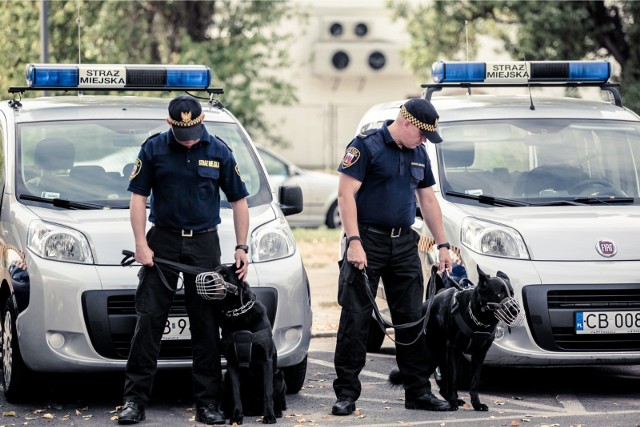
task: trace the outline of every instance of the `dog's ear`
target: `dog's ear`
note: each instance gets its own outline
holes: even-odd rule
[[[483,272],[480,267],[481,266],[477,265],[477,270],[479,277],[478,285],[480,286],[484,286],[490,277],[490,276]]]
[[[502,279],[510,286],[511,286],[509,277],[504,273],[502,271],[498,271],[496,275],[496,276],[501,278]]]

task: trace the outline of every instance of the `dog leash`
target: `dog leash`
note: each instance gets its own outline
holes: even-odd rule
[[[413,322],[405,323],[398,325],[394,325],[385,321],[382,316],[376,303],[375,298],[372,293],[369,284],[368,276],[366,273],[366,268],[363,268],[362,273],[364,277],[364,283],[367,296],[372,305],[375,318],[377,323],[387,337],[397,345],[409,346],[415,343],[422,335],[426,334],[427,325],[430,313],[433,297],[435,294],[435,287],[430,287],[429,291],[427,309],[424,315],[419,319]],[[415,339],[410,342],[400,342],[390,336],[386,329],[390,327],[396,330],[401,329],[408,329],[422,323],[423,326]]]
[[[162,270],[159,265],[163,265],[167,268],[178,277],[180,272],[195,275],[209,272],[209,269],[201,268],[188,265],[160,258],[154,257],[152,259],[157,270],[160,278],[165,287],[172,292],[180,290],[185,286],[174,289],[170,286]],[[122,253],[124,256],[120,263],[123,267],[132,265],[135,261],[134,252],[127,250],[123,250]]]

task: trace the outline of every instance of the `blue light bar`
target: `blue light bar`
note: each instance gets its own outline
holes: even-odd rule
[[[41,66],[36,66],[29,63],[26,70],[26,77],[28,86],[33,87],[38,81],[38,85],[42,86],[75,87],[78,83],[78,71],[77,67],[71,66],[64,66],[42,64]]]
[[[606,61],[523,61],[501,62],[473,62],[439,61],[432,65],[432,77],[435,83],[516,83],[539,82],[597,82],[606,83],[611,76],[611,64]]]
[[[205,65],[150,65],[98,64],[80,64],[76,65],[66,64],[28,64],[26,71],[27,86],[34,89],[65,88],[122,89],[207,89],[211,82],[211,70]]]
[[[485,79],[485,63],[479,62],[448,62],[438,61],[433,64],[432,73],[433,80],[437,83],[446,82],[483,82]]]

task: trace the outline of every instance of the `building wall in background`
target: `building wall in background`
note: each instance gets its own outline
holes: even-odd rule
[[[420,84],[404,67],[400,55],[400,49],[406,46],[409,39],[402,24],[391,22],[391,12],[386,9],[383,1],[322,1],[298,0],[294,2],[309,14],[306,23],[291,22],[289,27],[282,29],[299,35],[289,50],[293,64],[286,77],[296,85],[299,102],[292,106],[265,106],[264,111],[268,121],[285,140],[287,148],[274,147],[282,154],[302,167],[317,169],[335,170],[347,144],[355,134],[356,126],[360,118],[371,105],[380,102],[422,95]],[[269,141],[258,141],[259,143],[273,148]]]

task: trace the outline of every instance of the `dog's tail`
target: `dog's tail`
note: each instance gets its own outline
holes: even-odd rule
[[[399,370],[398,368],[393,368],[390,372],[388,378],[388,383],[392,386],[397,387],[395,386],[400,386],[403,384],[402,375]]]

